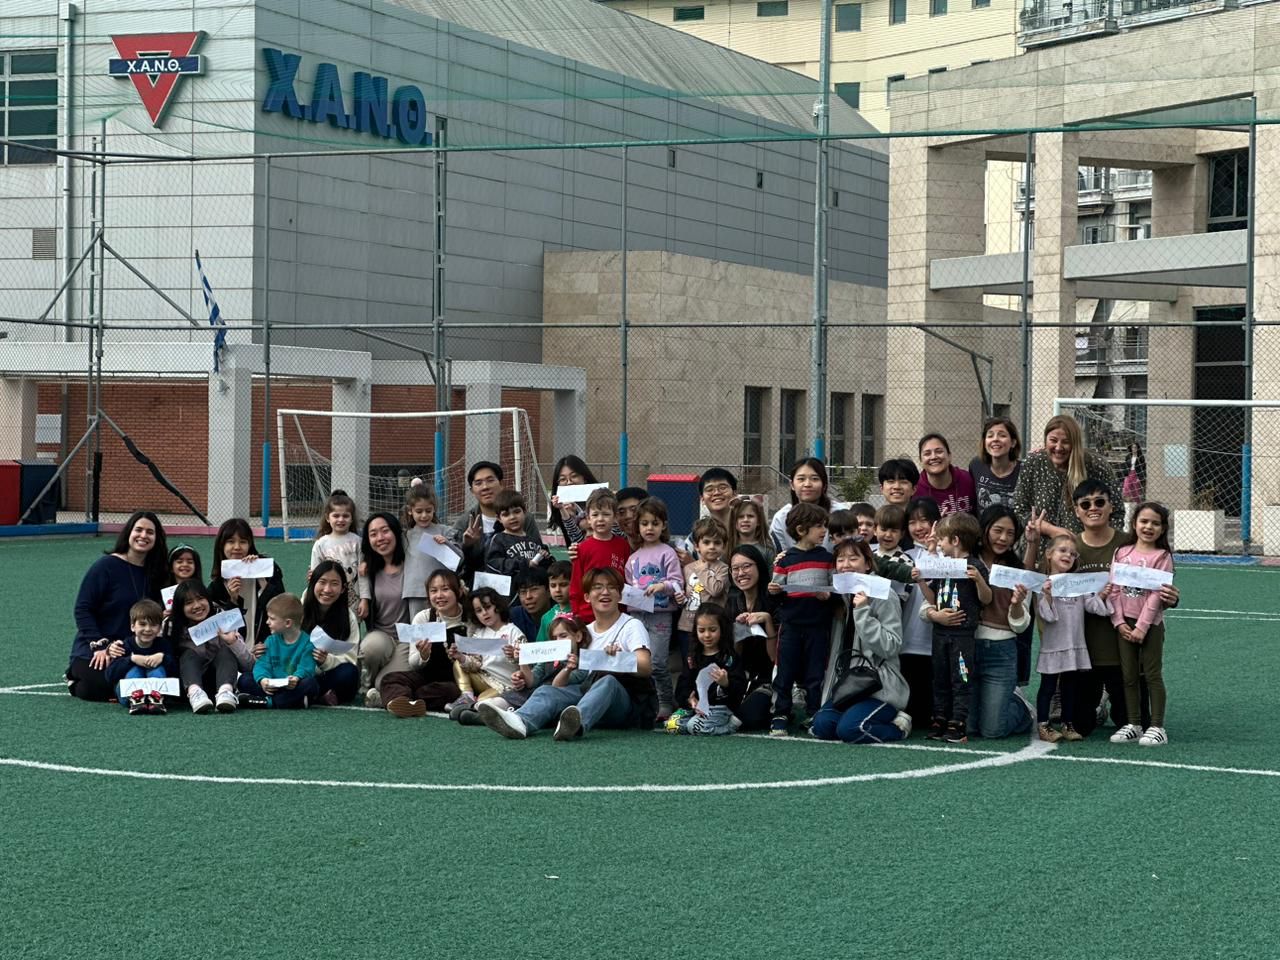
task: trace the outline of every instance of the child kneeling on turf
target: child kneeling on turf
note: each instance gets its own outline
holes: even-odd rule
[[[266,606],[266,620],[270,634],[266,641],[266,653],[255,662],[253,673],[254,678],[266,696],[271,707],[276,709],[307,708],[310,700],[318,697],[320,692],[315,676],[316,665],[309,636],[302,632],[303,604],[296,596],[284,592],[271,599]]]
[[[115,683],[115,690],[121,704],[128,707],[130,713],[166,713],[162,695],[158,692],[146,693],[137,688],[127,697],[120,694],[120,682],[127,679],[152,678],[166,678],[176,673],[176,665],[168,639],[159,636],[164,615],[162,606],[151,599],[142,599],[130,608],[131,637],[126,640],[124,654],[112,661],[107,670],[107,678]]]
[[[667,731],[693,735],[725,735],[733,733],[740,724],[735,715],[746,692],[747,679],[743,659],[735,653],[733,622],[720,604],[706,603],[699,608],[694,621],[694,636],[696,645],[690,653],[675,691],[676,702],[687,705],[674,713],[667,725]],[[710,684],[707,688],[707,703],[699,702],[698,679],[703,670],[710,668]]]

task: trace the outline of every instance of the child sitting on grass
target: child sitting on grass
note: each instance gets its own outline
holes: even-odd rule
[[[125,640],[125,654],[112,661],[107,670],[108,679],[112,681],[121,704],[128,707],[130,715],[146,713],[162,714],[167,712],[159,692],[145,693],[139,688],[126,697],[120,694],[120,682],[127,679],[152,678],[165,678],[177,674],[176,662],[168,639],[160,636],[164,613],[161,605],[150,599],[142,599],[130,608],[131,637]]]
[[[271,631],[266,641],[266,653],[255,662],[253,673],[254,679],[268,699],[269,706],[276,709],[305,708],[321,693],[315,677],[316,665],[309,636],[302,632],[303,604],[294,594],[282,593],[267,602],[266,613],[267,628]]]

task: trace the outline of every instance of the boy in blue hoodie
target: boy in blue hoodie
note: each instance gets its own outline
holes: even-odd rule
[[[165,612],[159,603],[149,599],[143,599],[134,604],[129,610],[132,635],[125,642],[124,654],[110,663],[107,669],[107,678],[112,682],[120,703],[128,708],[130,714],[163,714],[167,712],[161,694],[157,691],[146,693],[137,688],[127,697],[120,694],[120,682],[129,679],[177,677],[176,659],[168,639],[160,635]]]
[[[301,631],[303,612],[302,602],[294,595],[285,593],[272,598],[267,605],[266,620],[271,633],[266,641],[264,653],[255,661],[253,673],[254,679],[267,697],[269,706],[273,708],[306,708],[311,700],[320,696],[318,682],[315,678],[316,665],[309,636]]]

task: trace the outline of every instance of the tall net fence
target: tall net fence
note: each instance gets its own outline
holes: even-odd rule
[[[817,80],[702,41],[732,42],[716,7],[689,37],[596,4],[550,0],[514,23],[496,5],[421,0],[399,4],[404,42],[435,57],[429,84],[413,61],[347,63],[297,47],[299,35],[257,35],[252,69],[186,77],[157,127],[131,84],[106,72],[122,54],[104,30],[76,27],[73,88],[63,75],[65,37],[42,23],[0,38],[5,131],[0,147],[0,458],[21,463],[19,515],[118,520],[140,506],[189,523],[251,514],[267,525],[314,522],[329,488],[349,483],[364,509],[398,508],[406,478],[439,476],[449,517],[470,506],[465,468],[480,458],[520,467],[522,490],[550,487],[564,455],[581,456],[598,478],[618,487],[727,465],[774,509],[788,500],[787,472],[800,456],[821,450],[840,499],[875,499],[877,465],[916,453],[923,434],[943,433],[958,467],[979,455],[983,420],[1003,415],[1021,430],[1024,454],[1040,446],[1056,401],[1080,420],[1087,445],[1121,471],[1131,442],[1143,447],[1149,492],[1176,509],[1221,511],[1231,551],[1260,542],[1264,509],[1280,497],[1273,411],[1214,404],[1278,398],[1280,87],[1265,34],[1243,10],[1141,27],[1151,10],[1029,8],[1015,28],[1022,56],[901,80],[834,81],[825,154],[814,131]],[[498,408],[524,410],[527,437],[460,422],[438,453],[432,414]],[[334,418],[278,415],[282,408],[364,415],[368,426],[334,448]],[[1227,61],[1212,68],[1184,53],[1214,24]],[[812,17],[776,22],[776,44],[815,41]],[[1153,84],[1141,66],[1152,49],[1168,50],[1165,83]],[[236,31],[210,24],[202,41],[209,60]],[[62,468],[47,505],[32,513],[27,495]],[[1055,45],[1102,23],[1102,40]],[[297,118],[279,78],[292,69]],[[1197,401],[1185,407],[1144,407],[1146,399]],[[213,330],[205,280],[225,327]],[[341,5],[320,0],[315,23]]]

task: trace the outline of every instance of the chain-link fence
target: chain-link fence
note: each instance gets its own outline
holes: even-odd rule
[[[800,456],[820,450],[842,499],[875,498],[875,466],[894,456],[916,460],[919,437],[937,431],[949,439],[956,468],[980,454],[983,419],[1004,415],[1021,429],[1024,455],[1043,444],[1043,425],[1058,408],[1081,421],[1087,446],[1126,478],[1141,448],[1143,492],[1178,510],[1220,513],[1224,550],[1262,541],[1266,507],[1280,498],[1273,410],[1221,403],[1277,400],[1276,183],[1271,71],[1253,70],[1233,85],[1209,71],[1154,89],[1117,53],[1115,74],[1081,95],[1031,46],[1025,56],[894,84],[892,137],[836,104],[826,154],[798,119],[815,88],[753,66],[768,96],[643,87],[597,76],[584,91],[559,80],[536,95],[508,83],[480,98],[458,95],[459,78],[425,127],[435,149],[372,152],[334,122],[287,134],[281,108],[217,133],[197,115],[175,117],[192,136],[184,154],[137,116],[131,88],[80,105],[74,129],[63,129],[69,107],[14,71],[47,67],[1,52],[10,111],[54,109],[56,142],[19,138],[11,116],[0,180],[0,457],[31,464],[29,487],[61,468],[54,509],[19,510],[28,519],[115,518],[141,506],[200,523],[248,513],[275,524],[288,500],[309,521],[339,476],[366,507],[390,505],[410,476],[432,476],[451,515],[467,505],[466,465],[485,458],[537,472],[543,500],[561,456],[580,455],[600,479],[619,486],[726,465],[774,507],[788,499],[787,471]],[[497,415],[459,418],[437,439],[433,411],[525,410],[520,437]],[[1085,75],[1091,43],[1053,47],[1068,76]],[[560,125],[522,127],[514,108],[561,111]],[[227,326],[213,331],[202,278]],[[277,414],[290,409],[339,413],[339,419]],[[1035,113],[1027,101],[1070,90]],[[62,83],[57,63],[35,79]],[[367,415],[420,413],[395,422]],[[1062,28],[1035,20],[1028,33]]]

